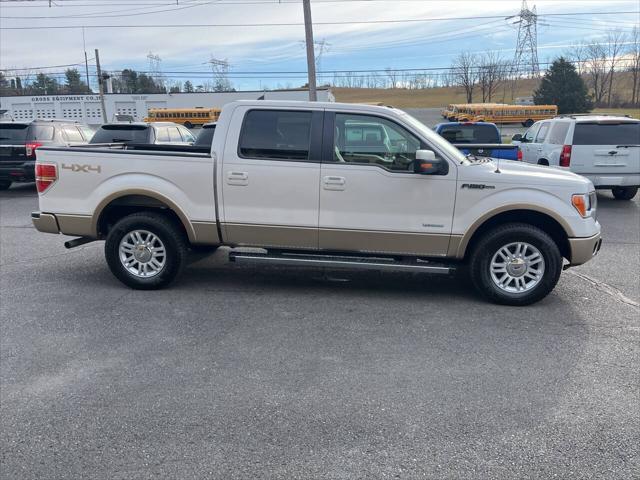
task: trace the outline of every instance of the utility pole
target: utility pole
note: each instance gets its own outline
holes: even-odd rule
[[[303,5],[305,28],[306,54],[307,54],[308,79],[309,93],[309,101],[317,101],[316,80],[315,57],[314,47],[313,32],[311,13],[310,0],[303,0]]]
[[[88,59],[86,49],[85,35],[85,31],[84,27],[82,28],[83,44],[85,63],[86,77],[87,93],[91,92],[89,73],[88,63]]]
[[[95,49],[95,57],[97,70],[99,89],[99,93],[101,104],[102,115],[104,124],[108,122],[104,96],[104,88],[101,68],[100,65],[99,53],[98,49]]]

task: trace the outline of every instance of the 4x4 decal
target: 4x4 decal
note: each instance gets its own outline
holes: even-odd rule
[[[86,164],[80,165],[82,164],[74,164],[68,165],[63,163],[61,167],[63,169],[67,169],[73,172],[79,172],[90,173],[92,172],[101,173],[101,168],[99,165],[95,166]]]

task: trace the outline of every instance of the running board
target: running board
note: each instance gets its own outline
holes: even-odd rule
[[[408,271],[438,274],[451,274],[455,272],[455,266],[418,258],[405,259],[401,261],[388,257],[367,257],[313,254],[309,254],[286,252],[268,252],[264,254],[260,253],[236,251],[229,252],[229,261],[241,264],[272,264],[298,266],[378,270],[397,271]]]

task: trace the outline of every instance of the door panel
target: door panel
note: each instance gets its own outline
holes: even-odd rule
[[[320,149],[322,122],[322,111],[309,109],[302,111],[257,109],[253,107],[238,107],[234,113],[227,138],[221,182],[223,198],[221,216],[224,237],[229,244],[314,249],[318,249],[318,223],[320,176]],[[248,118],[243,122],[246,113]]]
[[[325,119],[325,143],[329,143],[330,148],[325,148],[325,159],[331,160],[322,164],[320,197],[319,244],[321,249],[334,250],[426,255],[446,255],[451,232],[456,190],[456,169],[452,164],[447,175],[422,175],[413,173],[412,163],[417,149],[430,147],[403,127],[387,119],[370,116],[350,115],[337,113],[331,129],[327,127],[330,115]]]

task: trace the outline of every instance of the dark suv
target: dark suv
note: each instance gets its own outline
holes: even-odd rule
[[[46,145],[61,145],[86,144],[93,135],[93,131],[88,125],[66,120],[34,120],[29,122],[17,121],[6,121],[0,122],[0,190],[7,190],[13,182],[32,182],[35,178],[35,163],[36,157],[35,152],[38,147]]]

